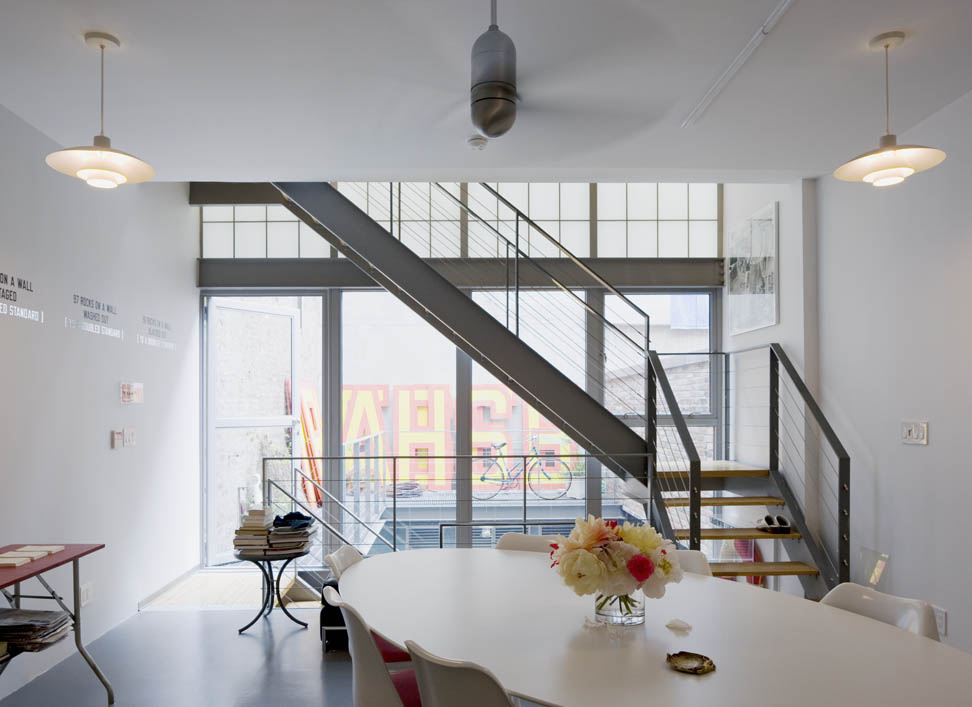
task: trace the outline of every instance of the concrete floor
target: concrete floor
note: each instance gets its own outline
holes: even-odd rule
[[[254,611],[163,611],[138,613],[88,646],[89,651],[112,682],[118,707],[242,707],[274,705],[328,707],[349,707],[351,703],[351,664],[346,652],[323,655],[319,638],[319,610],[298,610],[294,614],[311,625],[301,630],[276,608],[269,619],[261,620],[241,636],[236,631],[253,617]],[[0,707],[104,707],[107,703],[105,690],[77,652],[0,703]],[[29,653],[15,660],[31,660]]]

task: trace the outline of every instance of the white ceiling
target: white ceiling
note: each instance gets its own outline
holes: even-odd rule
[[[99,28],[119,35],[123,50],[107,57],[107,131],[116,146],[152,162],[162,180],[449,179],[716,179],[733,181],[819,175],[874,145],[883,128],[883,58],[866,50],[867,39],[887,29],[905,29],[910,38],[892,54],[892,128],[900,133],[972,89],[972,3],[968,0],[798,0],[698,123],[682,130],[681,121],[777,4],[777,0],[499,0],[499,24],[517,43],[522,113],[512,131],[480,153],[468,150],[469,47],[488,22],[488,0],[29,0],[0,0],[0,103],[63,145],[85,144],[97,130],[97,56],[80,41],[83,31]],[[936,135],[915,135],[915,139],[935,144]]]

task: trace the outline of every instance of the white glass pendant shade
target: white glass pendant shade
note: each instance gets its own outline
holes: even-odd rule
[[[121,184],[139,183],[152,179],[155,175],[154,169],[147,163],[132,155],[111,148],[109,139],[97,135],[92,146],[83,146],[68,148],[51,153],[44,159],[48,165],[59,172],[82,179],[92,186],[99,188],[114,188]]]
[[[120,48],[120,43],[116,37],[107,33],[94,31],[84,35],[86,45],[100,52],[101,64],[101,132],[93,138],[93,145],[68,148],[50,153],[44,160],[50,167],[64,174],[79,178],[94,188],[111,189],[123,184],[129,184],[147,181],[155,177],[155,171],[149,164],[132,155],[112,148],[110,139],[104,135],[104,53],[107,48]]]
[[[934,167],[946,159],[946,153],[940,149],[915,145],[898,145],[896,136],[890,132],[890,102],[888,60],[889,49],[899,46],[905,40],[905,33],[901,31],[890,31],[874,37],[868,44],[873,51],[883,51],[885,60],[885,134],[880,138],[879,147],[856,157],[842,165],[834,171],[834,177],[842,181],[863,182],[879,188],[898,184],[914,174]]]
[[[946,153],[940,149],[914,145],[897,145],[893,135],[887,135],[882,138],[880,147],[857,157],[840,166],[834,173],[835,178],[845,181],[862,181],[878,187],[900,183],[913,174],[929,169],[941,163],[946,157]]]

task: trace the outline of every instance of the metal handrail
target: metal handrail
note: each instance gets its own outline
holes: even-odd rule
[[[335,536],[344,543],[351,546],[353,543],[343,536],[340,532],[336,530],[319,515],[290,493],[275,480],[267,479],[267,490],[271,486],[275,487],[297,505],[299,506],[318,521],[329,532]],[[268,492],[268,499],[270,495]]]
[[[618,297],[632,308],[638,314],[648,320],[648,315],[613,286],[605,280],[591,268],[580,260],[523,212],[488,184],[481,181],[480,185],[500,200],[506,206],[517,214],[521,218],[564,253],[567,258],[610,292]]]
[[[578,301],[585,309],[626,339],[642,353],[646,352],[644,346],[635,341],[601,313],[590,306],[585,299],[578,296],[574,292],[534,259],[522,250],[519,246],[508,239],[497,229],[468,205],[464,203],[441,184],[434,182],[432,184],[478,222],[485,226],[506,244],[507,252],[511,247],[518,256],[528,260],[532,266],[547,276],[555,286]],[[596,280],[616,294],[628,301],[624,296],[619,293],[591,269],[578,260],[558,242],[554,240],[571,261],[575,263]],[[649,322],[648,315],[629,302],[645,320],[647,330]],[[515,287],[519,288],[517,276]],[[544,233],[546,237],[552,239],[548,234]],[[528,217],[523,216],[530,224]]]
[[[677,432],[689,463],[689,549],[698,550],[701,544],[701,460],[687,425],[678,405],[666,373],[657,352],[649,351],[648,356],[654,379],[667,404],[672,422]],[[655,502],[662,508],[664,503],[657,479],[657,472],[653,471],[652,495]],[[652,416],[657,417],[657,405],[652,410]]]
[[[770,355],[770,472],[779,472],[779,455],[780,441],[778,429],[779,397],[780,393],[779,376],[779,367],[781,364],[797,392],[833,451],[838,461],[838,553],[837,582],[850,581],[850,457],[824,414],[790,359],[779,343],[771,343],[769,347]]]
[[[293,471],[297,473],[307,481],[311,483],[316,489],[328,497],[332,502],[337,504],[341,509],[357,521],[369,532],[384,543],[389,548],[394,549],[393,544],[371,528],[368,524],[352,511],[341,501],[306,474],[294,466]],[[358,458],[366,458],[364,457],[355,457]]]

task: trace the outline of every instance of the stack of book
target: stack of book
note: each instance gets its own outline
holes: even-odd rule
[[[269,549],[269,536],[273,521],[273,517],[265,508],[250,509],[244,518],[240,527],[236,531],[234,542],[234,547],[241,555],[254,556],[260,555]]]
[[[13,609],[0,609],[0,644],[5,643],[19,651],[40,651],[61,640],[67,635],[72,626],[70,618],[66,612]]]

